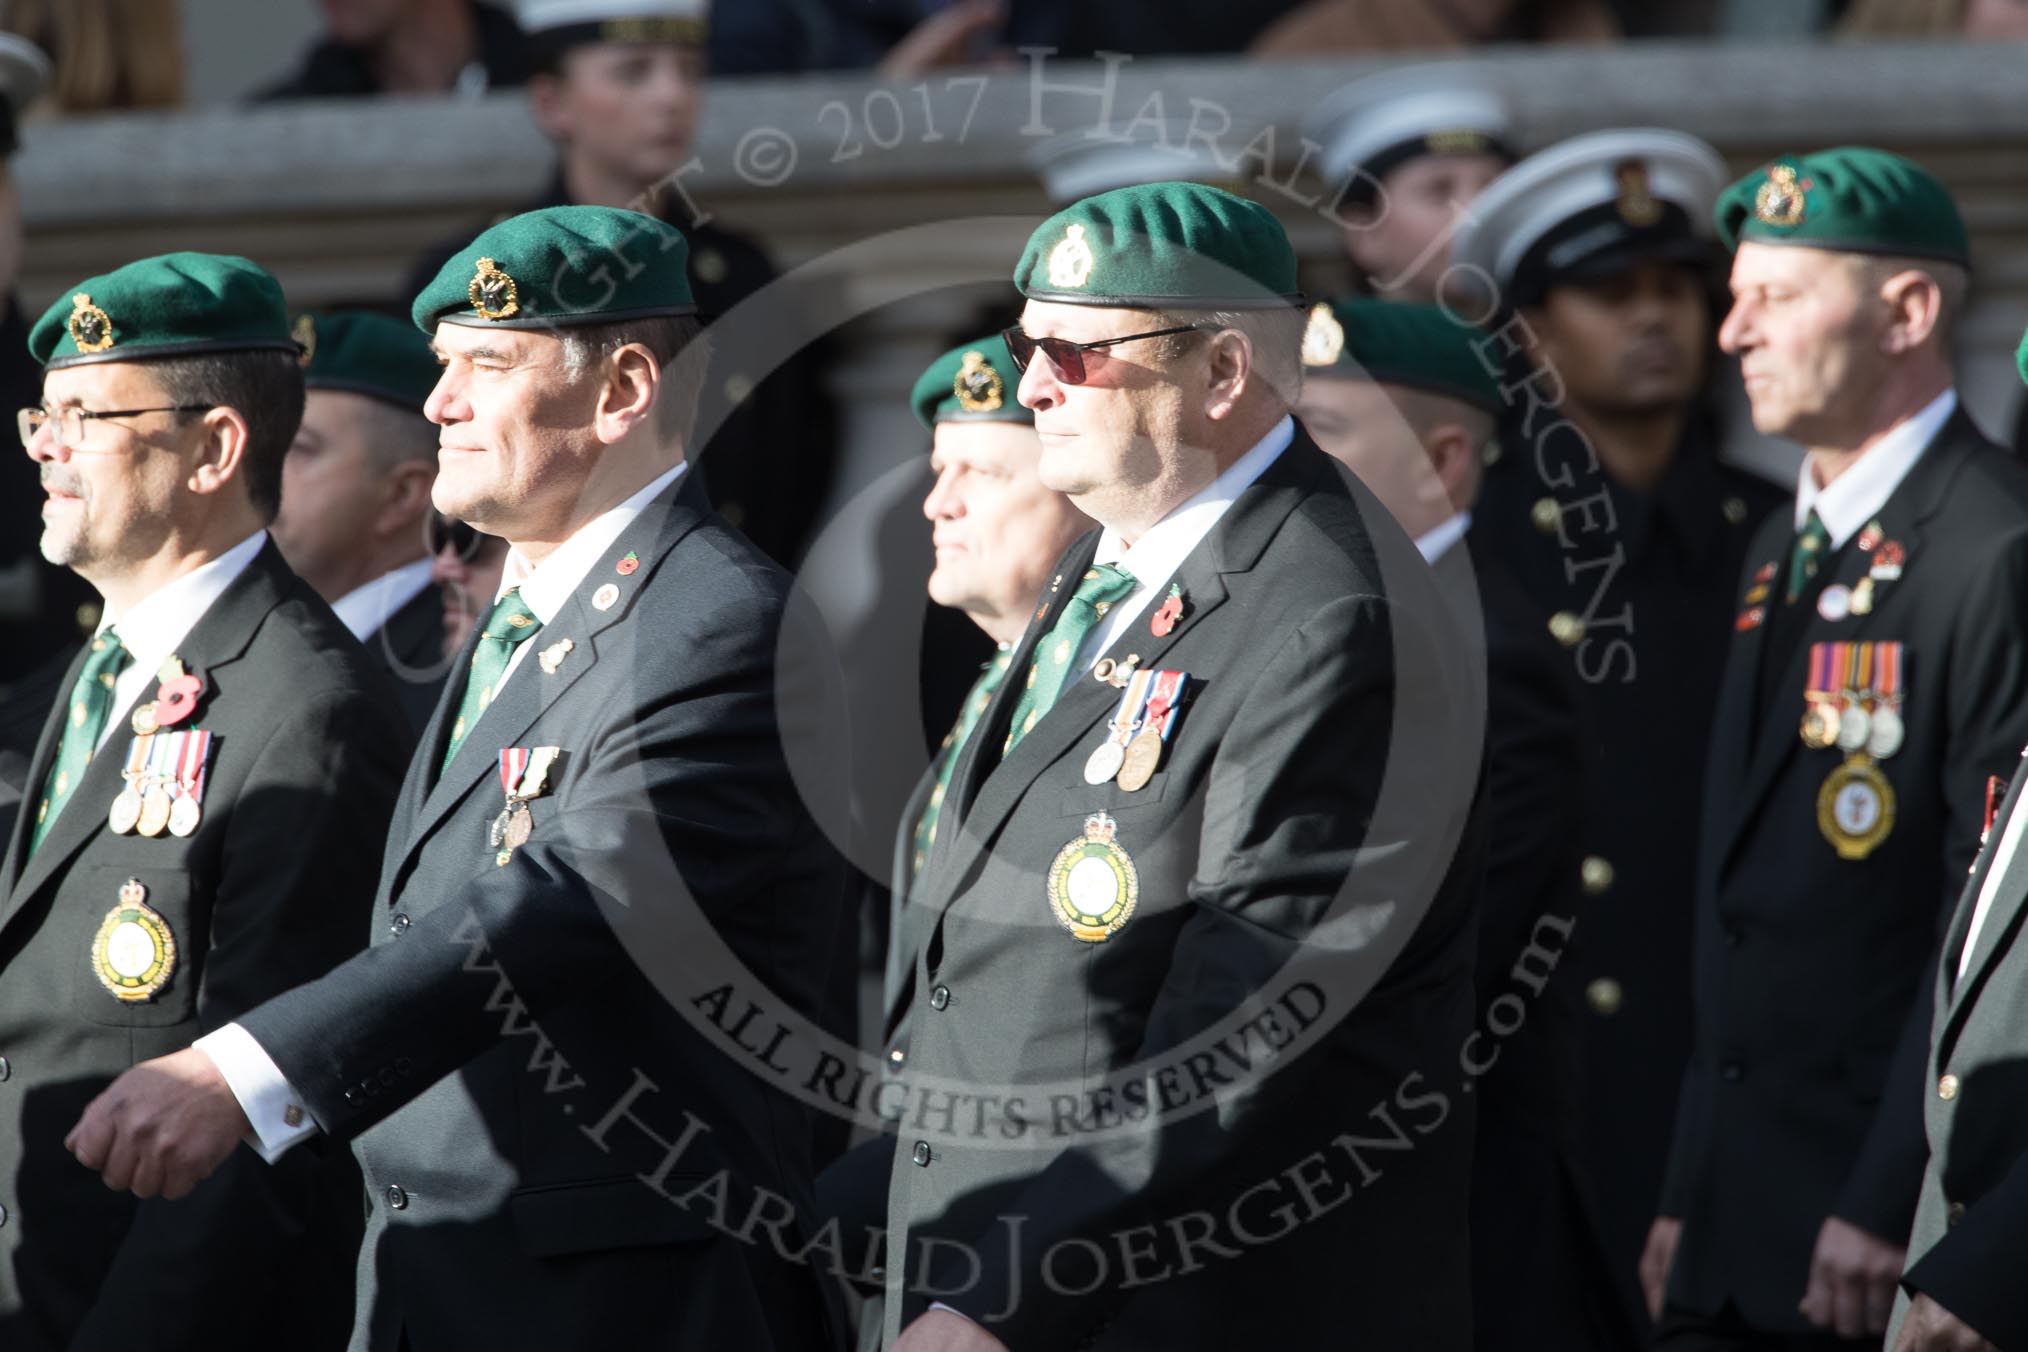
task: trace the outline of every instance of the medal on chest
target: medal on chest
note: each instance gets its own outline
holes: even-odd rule
[[[90,958],[97,981],[115,998],[126,1003],[150,1002],[171,981],[176,968],[177,946],[168,921],[146,904],[147,889],[136,879],[131,878],[120,888],[118,904],[106,915],[93,940]]]
[[[1084,834],[1065,845],[1052,862],[1045,881],[1053,914],[1079,941],[1102,942],[1118,931],[1132,915],[1138,900],[1139,882],[1137,868],[1128,853],[1116,840],[1117,822],[1103,811],[1085,818]]]
[[[496,866],[506,866],[516,851],[530,839],[535,824],[529,800],[548,794],[551,773],[561,753],[561,748],[549,746],[530,748],[504,748],[499,751],[499,777],[504,793],[504,807],[488,826],[488,846],[494,850]]]

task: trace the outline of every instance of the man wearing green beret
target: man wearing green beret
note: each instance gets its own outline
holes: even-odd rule
[[[114,1187],[175,1194],[217,1165],[249,1125],[270,1154],[335,1140],[354,1144],[372,1204],[359,1271],[355,1346],[376,1352],[581,1347],[800,1348],[826,1346],[832,1324],[815,1268],[792,1260],[809,1239],[811,1125],[805,1109],[721,1036],[694,992],[732,981],[785,1019],[815,1009],[843,923],[844,869],[816,823],[838,719],[811,674],[820,656],[783,574],[708,509],[683,457],[701,356],[681,234],[638,212],[567,206],[507,219],[457,254],[411,307],[444,367],[424,411],[441,428],[437,507],[511,543],[501,593],[463,652],[408,771],[381,873],[371,948],[326,976],[246,1011],[191,1052],[142,1067],[89,1106],[73,1137],[78,1157]],[[763,1204],[776,1229],[759,1245],[741,1220]],[[720,1179],[716,1212],[691,1193],[705,1179]]]
[[[1455,711],[1460,726],[1485,735],[1488,849],[1480,889],[1477,988],[1483,1043],[1498,1046],[1475,1090],[1480,1114],[1473,1158],[1472,1217],[1474,1345],[1480,1352],[1627,1348],[1635,1338],[1617,1299],[1583,1157],[1581,1106],[1587,1078],[1578,1040],[1581,989],[1562,957],[1583,932],[1579,882],[1583,771],[1575,681],[1531,603],[1502,565],[1469,537],[1483,459],[1503,406],[1499,384],[1478,354],[1485,335],[1437,306],[1362,298],[1319,304],[1311,309],[1303,347],[1306,376],[1298,414],[1319,445],[1358,475],[1416,542],[1468,636],[1484,686]],[[1498,1038],[1517,969],[1542,979],[1525,1026]]]
[[[1990,1352],[1995,1348],[2028,1345],[2028,1303],[2014,1277],[2028,1226],[2028,1131],[2017,1090],[2023,1062],[2023,954],[2015,951],[2028,892],[2028,858],[2020,849],[2028,818],[2021,805],[2028,778],[2018,767],[1994,804],[1983,843],[1946,931],[1929,1027],[1928,1056],[1923,1115],[1929,1153],[1886,1347],[1891,1352]],[[2017,353],[2023,380],[2028,382],[2028,339]]]
[[[1469,1344],[1466,1211],[1473,1098],[1456,1085],[1456,1050],[1472,1032],[1470,889],[1443,877],[1455,848],[1476,849],[1476,747],[1450,744],[1451,631],[1412,544],[1289,416],[1302,376],[1294,251],[1270,211],[1208,186],[1163,182],[1074,202],[1035,230],[1014,276],[1028,303],[1007,339],[1041,443],[1037,477],[1101,524],[1058,560],[992,697],[955,762],[917,886],[906,1097],[889,1184],[884,1335],[896,1349],[1331,1346],[1354,1319],[1375,1345],[1462,1349]],[[1347,1139],[1392,1120],[1404,1148],[1368,1173]]]
[[[1739,358],[1756,427],[1807,448],[1793,507],[1764,523],[1749,549],[1711,744],[1698,870],[1693,989],[1695,1032],[1660,1209],[1641,1268],[1665,1348],[1876,1345],[1888,1323],[1923,1170],[1922,1103],[1956,1098],[1958,1081],[1924,1076],[1939,935],[1980,845],[1991,777],[2012,771],[2028,738],[2028,635],[2014,619],[2028,606],[2028,470],[1974,427],[1954,393],[1948,341],[1966,299],[1969,259],[1967,233],[1947,190],[1917,164],[1877,149],[1843,148],[1777,158],[1726,189],[1716,208],[1720,238],[1734,253],[1721,345]]]
[[[358,1173],[328,1142],[271,1166],[243,1150],[166,1202],[156,1172],[137,1177],[133,1192],[109,1192],[65,1153],[66,1134],[84,1103],[137,1064],[172,1053],[193,1065],[192,1040],[295,984],[319,976],[360,948],[377,856],[395,800],[405,736],[389,682],[267,538],[303,401],[302,378],[279,285],[246,258],[179,253],[139,261],[70,287],[30,330],[29,349],[45,370],[38,406],[19,411],[23,442],[43,481],[41,553],[87,580],[104,599],[98,629],[70,667],[31,764],[32,799],[11,833],[0,884],[0,1344],[25,1350],[238,1346],[249,1328],[291,1328],[308,1347],[342,1348],[349,1323],[348,1267],[359,1237]]]
[[[366,310],[299,317],[293,334],[306,348],[304,415],[284,466],[283,505],[271,530],[286,559],[332,606],[342,622],[395,678],[410,724],[419,732],[436,704],[445,677],[443,599],[434,584],[427,531],[436,461],[436,433],[421,411],[439,373],[434,356],[414,326]]]

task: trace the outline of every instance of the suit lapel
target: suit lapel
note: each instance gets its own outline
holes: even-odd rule
[[[218,694],[220,678],[243,653],[263,619],[282,600],[288,587],[301,585],[286,568],[272,542],[268,541],[199,620],[176,650],[186,669],[206,679],[195,714],[186,727],[207,726],[211,704]],[[128,734],[116,726],[87,766],[73,794],[35,854],[21,865],[0,920],[1,929],[18,913],[22,904],[106,826],[106,810],[119,791]],[[39,747],[35,772],[45,775],[56,744],[45,729],[46,747]],[[17,844],[10,849],[10,865],[26,842],[17,831]],[[140,701],[152,701],[157,682],[144,687]],[[31,817],[24,801],[23,819]],[[75,683],[75,670],[67,678]]]
[[[1003,760],[1000,754],[1011,712],[1040,637],[1055,620],[1057,598],[1067,596],[1095,554],[1098,537],[1094,533],[1067,554],[1045,598],[1049,608],[1026,631],[990,710],[966,748],[958,770],[965,775],[966,797],[959,804],[961,815],[948,835],[942,830],[925,872],[937,875],[940,908],[955,896],[961,881],[1036,779],[1091,731],[1117,704],[1121,692],[1082,673],[1071,677],[1048,712]],[[1158,668],[1171,648],[1202,624],[1229,596],[1224,576],[1249,570],[1302,496],[1320,485],[1332,465],[1298,425],[1294,442],[1244,492],[1173,574],[1151,589],[1151,604],[1103,654],[1118,661],[1138,652],[1140,669]],[[1167,636],[1156,637],[1146,623],[1172,581],[1181,584],[1188,601],[1184,614]]]
[[[63,716],[89,653],[89,643],[82,647],[64,676],[58,699],[50,710],[38,741],[24,786],[21,807],[16,814],[9,840],[4,869],[0,869],[0,907],[12,896],[21,873],[23,857],[47,781],[56,756],[63,728]]]
[[[461,653],[405,782],[402,800],[410,827],[400,846],[392,847],[382,881],[383,893],[391,891],[402,872],[448,815],[497,772],[499,750],[511,747],[597,662],[600,635],[626,620],[671,548],[704,518],[701,491],[695,491],[695,473],[687,473],[669,491],[648,506],[591,567],[553,619],[523,645],[534,650],[524,654],[438,778],[434,773],[448,738],[445,726],[452,703],[462,698],[464,676],[478,640],[476,630]],[[603,611],[591,600],[607,584],[618,588],[618,599]],[[571,645],[548,672],[542,665],[542,654],[568,640]],[[630,573],[620,574],[616,564],[632,552],[640,566]]]
[[[1979,895],[1984,889],[2006,829],[2028,785],[2028,766],[2018,769],[2003,804],[1992,823],[1987,847],[1983,849],[1956,909],[1944,943],[1940,987],[1946,994],[1945,1016],[1936,1045],[1947,1050],[1955,1034],[1957,1024],[1992,963],[2004,950],[2003,939],[2011,932],[2028,891],[2028,838],[2022,839],[1996,881],[1993,900],[1966,961],[1965,944]]]

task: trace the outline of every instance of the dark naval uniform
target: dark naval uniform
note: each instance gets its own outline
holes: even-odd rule
[[[1582,913],[1557,980],[1582,993],[1579,1048],[1588,1071],[1583,1108],[1584,1159],[1602,1214],[1605,1247],[1625,1299],[1634,1301],[1633,1270],[1655,1212],[1690,1035],[1690,945],[1694,871],[1704,763],[1742,563],[1755,528],[1785,497],[1772,483],[1717,461],[1705,436],[1691,435],[1651,496],[1634,493],[1573,463],[1568,487],[1545,484],[1529,448],[1510,448],[1492,468],[1468,539],[1474,549],[1505,564],[1534,606],[1533,621],[1560,642],[1576,685],[1585,759],[1581,837]]]
[[[443,653],[444,617],[442,591],[435,583],[423,588],[363,641],[366,648],[389,672],[400,693],[400,706],[412,729],[419,734],[429,720],[442,691],[449,664]]]
[[[716,350],[695,426],[719,429],[689,456],[719,514],[784,566],[794,567],[813,535],[832,480],[834,451],[833,416],[817,362],[807,350],[791,355],[763,379],[740,368],[739,355]],[[764,251],[749,239],[709,221],[698,225],[689,220],[678,202],[666,217],[690,242],[690,281],[700,317],[708,324],[775,280],[776,271]],[[462,235],[432,248],[418,261],[409,278],[407,295],[419,293],[470,236]],[[516,209],[520,212],[571,203],[560,170],[541,197]]]

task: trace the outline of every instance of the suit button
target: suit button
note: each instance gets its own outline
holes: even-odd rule
[[[1728,1061],[1721,1066],[1720,1073],[1723,1080],[1729,1083],[1738,1083],[1744,1078],[1745,1070],[1740,1063]]]
[[[1530,511],[1531,522],[1538,531],[1545,534],[1556,533],[1561,523],[1562,511],[1555,497],[1542,497],[1532,504]]]
[[[360,1097],[359,1092],[353,1088],[347,1088],[343,1093],[344,1100],[349,1104],[357,1104]]]
[[[884,1265],[873,1265],[867,1269],[867,1274],[870,1279],[877,1282],[884,1282],[886,1271]]]
[[[930,1003],[933,1009],[941,1011],[947,1008],[950,1002],[950,992],[947,986],[939,985],[931,990]]]
[[[389,927],[391,936],[399,937],[407,931],[411,924],[411,918],[406,913],[397,913],[392,917]]]
[[[932,1154],[931,1149],[926,1141],[919,1141],[914,1144],[911,1156],[913,1163],[920,1167],[927,1167],[931,1160]]]
[[[398,1057],[395,1062],[394,1069],[400,1076],[406,1076],[412,1073],[412,1063],[408,1057]]]
[[[391,1184],[385,1189],[384,1196],[386,1203],[390,1210],[400,1211],[405,1209],[408,1204],[408,1194],[398,1185]]]
[[[1549,619],[1548,626],[1550,633],[1559,644],[1568,648],[1574,648],[1584,640],[1587,630],[1584,620],[1574,612],[1560,610]]]
[[[889,1055],[890,1062],[895,1065],[901,1065],[905,1060],[905,1051],[901,1048],[897,1047],[890,1050]]]
[[[1953,1074],[1945,1074],[1940,1078],[1937,1088],[1938,1097],[1945,1101],[1953,1101],[1958,1095],[1961,1084],[1959,1078]]]
[[[1589,983],[1585,992],[1587,1002],[1593,1011],[1603,1017],[1611,1017],[1619,1011],[1623,1002],[1623,990],[1619,982],[1610,978],[1600,978]]]
[[[1961,1202],[1952,1202],[1947,1205],[1946,1214],[1947,1225],[1954,1227],[1964,1219],[1966,1212],[1965,1204]]]
[[[1589,855],[1582,862],[1580,871],[1581,883],[1584,893],[1589,896],[1602,895],[1611,888],[1615,880],[1615,871],[1610,861],[1599,855]]]
[[[6,1056],[0,1056],[0,1081],[5,1081],[11,1077],[11,1064]]]

